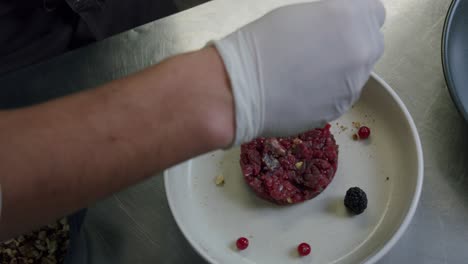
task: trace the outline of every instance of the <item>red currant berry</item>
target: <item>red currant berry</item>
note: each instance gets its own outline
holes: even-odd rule
[[[243,250],[247,248],[249,244],[249,242],[247,238],[243,237],[239,238],[236,242],[236,245],[239,250]]]
[[[305,243],[301,243],[301,245],[300,243],[297,249],[300,256],[306,256],[310,254],[311,250],[311,248],[309,244]]]
[[[369,128],[365,126],[363,126],[359,128],[358,134],[360,139],[366,139],[370,136],[371,132]]]

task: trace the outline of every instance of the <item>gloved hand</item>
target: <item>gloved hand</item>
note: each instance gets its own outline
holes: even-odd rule
[[[298,4],[282,7],[247,25],[219,41],[215,41],[215,45],[223,60],[229,76],[235,103],[236,127],[235,146],[259,136],[281,136],[294,134],[321,126],[345,113],[359,97],[362,88],[368,80],[372,68],[383,52],[383,36],[380,29],[385,19],[385,10],[380,0],[323,0],[319,2]]]

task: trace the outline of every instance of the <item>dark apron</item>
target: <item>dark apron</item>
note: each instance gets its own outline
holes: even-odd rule
[[[174,13],[177,11],[175,6],[171,0],[0,0],[0,75],[63,53],[67,51],[116,34]]]

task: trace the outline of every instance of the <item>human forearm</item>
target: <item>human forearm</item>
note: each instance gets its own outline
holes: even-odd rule
[[[0,113],[0,169],[2,173],[0,177],[3,194],[3,205],[0,238],[5,238],[69,213],[105,196],[146,178],[161,170],[196,155],[228,145],[233,140],[234,126],[233,105],[228,83],[222,62],[213,47],[197,52],[176,57],[144,71],[93,90],[44,104],[24,109]]]

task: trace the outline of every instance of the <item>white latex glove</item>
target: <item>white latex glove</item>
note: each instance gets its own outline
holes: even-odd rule
[[[235,103],[236,121],[236,134],[234,146],[260,136],[280,136],[296,134],[309,129],[322,126],[327,122],[336,119],[346,112],[358,98],[363,87],[367,81],[374,65],[383,52],[383,36],[380,29],[385,19],[385,10],[380,0],[325,0],[318,2],[297,4],[279,8],[258,19],[219,41],[214,42],[223,60],[230,78]]]

